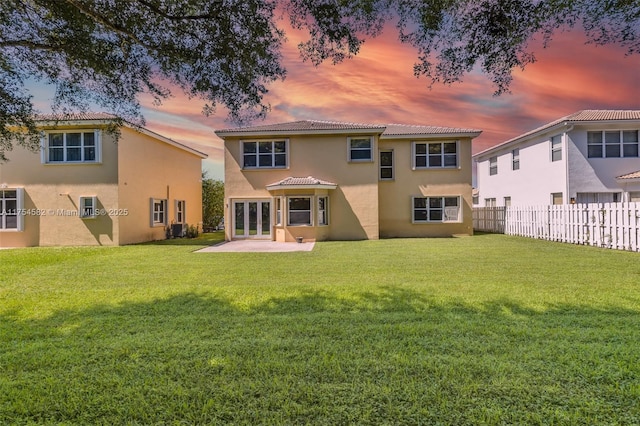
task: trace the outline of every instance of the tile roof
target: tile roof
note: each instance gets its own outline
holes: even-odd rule
[[[640,179],[640,171],[636,171],[634,172],[620,176],[619,175],[616,179],[624,180],[631,179]]]
[[[385,127],[373,124],[363,124],[343,122],[308,120],[302,120],[300,121],[254,126],[227,129],[215,131],[222,133],[232,132],[235,133],[276,132],[311,131],[334,130],[348,130],[371,129],[380,129]]]
[[[302,120],[292,122],[235,128],[220,130],[214,132],[219,136],[223,137],[233,135],[240,136],[244,134],[249,134],[256,135],[262,133],[266,134],[271,133],[294,134],[298,132],[303,133],[317,133],[325,131],[332,133],[344,133],[350,131],[370,131],[379,133],[384,137],[412,136],[423,135],[461,134],[477,136],[482,131],[475,129],[453,128],[446,127],[392,124],[380,124],[341,122],[331,121]]]
[[[36,116],[36,121],[79,121],[102,120],[110,120],[118,118],[117,116],[111,114],[100,112],[101,113],[88,112],[83,113],[59,114],[42,114]]]
[[[437,126],[423,126],[415,125],[393,124],[387,124],[383,135],[390,136],[400,135],[404,136],[428,134],[449,134],[472,133],[480,133],[482,130],[463,128],[453,128]]]
[[[559,125],[566,124],[571,124],[589,122],[629,121],[640,120],[640,110],[582,110],[553,121],[501,143],[475,154],[474,157],[486,154],[504,146],[514,143]]]
[[[331,182],[316,178],[312,176],[306,177],[288,177],[280,181],[267,185],[268,187],[275,186],[304,186],[317,185],[336,186],[336,184]]]

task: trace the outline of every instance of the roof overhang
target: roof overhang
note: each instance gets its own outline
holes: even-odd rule
[[[288,177],[280,181],[267,185],[266,187],[267,191],[301,189],[306,190],[310,189],[315,190],[321,189],[326,190],[332,190],[337,188],[337,184],[309,176],[304,178]]]
[[[307,135],[323,135],[368,134],[381,134],[385,129],[385,127],[374,128],[369,127],[365,128],[352,128],[347,130],[343,129],[324,129],[302,130],[280,130],[258,131],[216,131],[215,134],[222,139],[229,137],[252,138],[257,137],[261,138],[270,137],[283,137]]]
[[[472,139],[477,137],[483,132],[478,130],[473,132],[445,133],[434,133],[412,134],[396,134],[386,135],[384,134],[380,136],[380,140],[396,140],[419,139],[449,139],[470,138]]]

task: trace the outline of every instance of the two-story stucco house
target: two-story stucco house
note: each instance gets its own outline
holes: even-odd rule
[[[595,203],[633,201],[640,201],[640,169],[639,146],[640,111],[618,110],[584,110],[561,118],[475,155],[479,206],[540,205],[576,203]]]
[[[117,140],[112,132],[105,131],[114,118],[107,114],[81,114],[58,121],[44,115],[38,121],[42,136],[40,153],[17,147],[7,155],[10,161],[0,164],[0,247],[87,245],[119,245],[166,238],[166,228],[173,224],[200,225],[202,220],[201,163],[206,155],[184,145],[145,129],[135,128],[125,123],[120,129],[120,136]]]
[[[227,239],[259,238],[284,242],[300,239],[311,241],[375,239],[393,237],[430,237],[472,234],[471,165],[471,142],[481,131],[471,129],[402,125],[385,125],[314,121],[298,121],[287,123],[221,130],[215,133],[225,140],[225,218]]]

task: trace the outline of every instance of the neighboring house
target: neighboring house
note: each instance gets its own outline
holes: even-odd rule
[[[125,123],[120,129],[119,140],[106,130],[113,117],[107,114],[79,114],[74,117],[55,122],[52,116],[39,117],[38,123],[42,136],[40,153],[18,147],[8,153],[9,161],[0,165],[0,247],[88,245],[120,245],[166,238],[166,228],[174,224],[174,231],[186,224],[198,225],[202,222],[201,185],[201,161],[207,155],[143,128],[135,128]]]
[[[363,124],[317,121],[298,121],[287,123],[223,130],[215,132],[225,141],[225,219],[227,239],[259,238],[284,242],[300,238],[312,241],[373,239],[395,237],[424,237],[472,234],[471,165],[471,140],[480,134],[479,130],[424,126]]]
[[[479,206],[540,205],[578,203],[640,201],[640,169],[639,146],[640,111],[606,110],[585,110],[569,115],[474,155],[477,166],[477,178]]]

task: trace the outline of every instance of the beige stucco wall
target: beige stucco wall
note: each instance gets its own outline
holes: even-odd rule
[[[106,132],[102,132],[101,152],[102,162],[97,164],[42,164],[39,152],[34,153],[22,148],[16,148],[8,154],[10,161],[0,165],[0,185],[5,183],[8,188],[24,188],[24,210],[30,214],[24,215],[24,228],[23,232],[9,231],[0,231],[0,247],[88,245],[118,245],[166,238],[164,226],[152,227],[150,223],[150,198],[168,199],[168,224],[175,220],[175,200],[186,200],[186,223],[201,228],[202,218],[201,183],[201,157],[127,127],[123,127],[118,142]],[[83,196],[97,196],[97,208],[103,213],[92,219],[82,219],[77,216],[79,199]],[[76,129],[90,130],[96,127],[58,126],[59,130]]]
[[[182,200],[186,201],[186,223],[202,229],[202,159],[198,156],[176,147],[167,144],[129,128],[122,128],[122,140],[118,144],[119,163],[118,176],[119,185],[118,190],[120,206],[127,209],[127,214],[119,218],[120,226],[120,245],[146,241],[165,239],[165,228],[161,226],[151,226],[151,198],[168,199],[168,225],[176,221],[175,200]]]
[[[390,181],[379,181],[380,218],[380,236],[384,238],[399,237],[442,237],[456,235],[472,235],[472,202],[471,187],[472,177],[471,154],[471,138],[459,139],[459,167],[455,169],[412,170],[412,141],[437,142],[446,142],[446,139],[417,140],[413,139],[401,140],[382,140],[379,145],[379,149],[393,149],[394,155],[395,180]],[[462,220],[458,223],[412,223],[412,197],[423,196],[461,196],[461,204]]]
[[[8,153],[9,162],[0,165],[0,185],[5,184],[10,188],[24,188],[24,232],[0,231],[0,247],[48,246],[53,245],[109,245],[118,244],[118,219],[103,215],[93,219],[81,219],[76,215],[80,196],[98,196],[98,208],[109,210],[118,209],[117,190],[117,146],[112,137],[103,132],[102,137],[102,164],[42,164],[40,152],[34,153],[18,146]],[[72,128],[60,126],[60,130]]]
[[[312,231],[303,227],[287,227],[287,240],[296,236],[311,238],[312,233],[319,239],[343,240],[378,239],[378,203],[377,162],[351,163],[347,162],[347,135],[306,135],[289,137],[289,169],[273,169],[241,170],[240,138],[226,138],[225,143],[225,209],[226,239],[232,239],[232,216],[230,200],[245,198],[270,198],[274,195],[266,190],[266,186],[288,177],[304,177],[311,176],[337,184],[337,188],[329,191],[329,226]],[[267,137],[260,138],[248,138],[244,140],[267,140],[282,139],[282,137]],[[374,138],[374,153],[377,152],[377,139]],[[315,190],[307,190],[308,195],[313,195]]]

